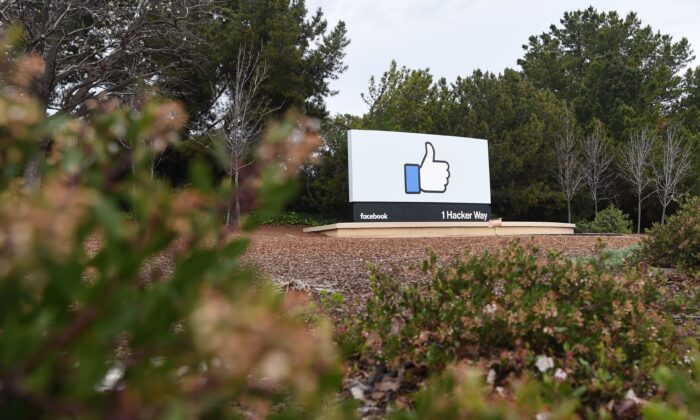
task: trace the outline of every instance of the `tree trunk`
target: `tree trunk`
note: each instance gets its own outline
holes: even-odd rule
[[[39,144],[36,151],[27,163],[23,175],[23,185],[28,189],[34,189],[39,187],[41,182],[41,168],[46,156],[46,154],[50,146],[50,140],[42,140]]]
[[[597,215],[598,211],[598,200],[596,199],[594,199],[594,215]]]
[[[47,138],[39,142],[35,152],[28,162],[23,173],[23,184],[25,188],[32,189],[38,188],[41,183],[41,173],[42,165],[46,159],[46,155],[51,145],[51,140]],[[48,106],[50,95],[49,88],[48,75],[45,71],[39,80],[35,80],[32,90],[35,96],[41,103],[44,113],[43,115],[47,115]],[[47,59],[43,53],[45,46],[43,42],[35,48],[34,53],[40,54],[45,61]],[[44,68],[50,68],[46,62]]]
[[[665,217],[667,205],[663,205],[662,208],[662,213],[661,224],[664,225],[665,223]]]
[[[238,225],[240,224],[241,214],[240,198],[239,189],[239,171],[237,168],[235,171],[234,185],[235,191],[234,190],[235,196],[235,206],[236,224]]]
[[[567,200],[567,205],[568,219],[568,223],[571,223],[571,209],[570,200]]]
[[[638,207],[637,230],[637,234],[640,234],[641,232],[641,202],[642,202],[641,198],[641,194],[642,193],[638,194]]]
[[[150,167],[149,165],[150,174],[150,178],[153,179],[154,179],[155,166],[156,164],[155,158],[155,154],[152,152],[151,151]]]
[[[23,174],[23,184],[26,189],[33,190],[39,187],[41,181],[40,172],[41,162],[44,158],[44,153],[39,151],[28,161],[28,162]]]
[[[228,200],[228,203],[226,217],[226,225],[228,226],[230,225],[231,213],[231,200]],[[232,178],[232,174],[230,174],[229,177],[230,181]],[[237,194],[237,190],[235,193]]]

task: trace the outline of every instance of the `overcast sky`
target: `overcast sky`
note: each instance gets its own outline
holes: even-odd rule
[[[429,68],[435,77],[446,77],[450,82],[460,75],[469,75],[476,68],[498,72],[507,67],[519,68],[516,63],[529,36],[546,31],[550,24],[559,22],[565,11],[581,9],[593,4],[599,11],[616,10],[624,16],[630,11],[636,11],[643,23],[651,25],[654,30],[670,34],[676,39],[687,37],[696,54],[700,56],[700,0],[638,0],[588,1],[568,0],[423,0],[307,0],[307,8],[311,11],[321,7],[331,26],[341,19],[346,22],[351,43],[347,50],[346,63],[350,68],[330,85],[339,94],[326,100],[332,114],[340,113],[363,114],[367,108],[359,95],[366,91],[370,75],[379,76],[387,70],[392,59],[411,68]],[[696,59],[693,65],[700,65],[700,60]]]

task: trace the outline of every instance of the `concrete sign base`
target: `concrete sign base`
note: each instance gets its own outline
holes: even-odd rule
[[[575,224],[546,222],[502,222],[495,226],[486,222],[358,222],[354,223],[341,223],[305,228],[303,232],[312,233],[319,233],[327,236],[336,237],[448,237],[480,236],[543,235],[570,235],[574,233]]]

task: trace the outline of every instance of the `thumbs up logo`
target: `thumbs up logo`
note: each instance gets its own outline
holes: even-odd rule
[[[433,145],[429,142],[425,142],[425,154],[421,164],[404,164],[405,188],[406,194],[418,194],[422,192],[437,193],[445,193],[449,180],[449,162],[443,161],[435,160],[435,151]]]

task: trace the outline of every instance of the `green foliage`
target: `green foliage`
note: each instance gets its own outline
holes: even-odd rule
[[[579,419],[581,388],[573,389],[568,381],[562,381],[547,375],[540,379],[529,375],[516,381],[510,390],[501,392],[509,392],[506,396],[493,396],[492,384],[487,384],[480,369],[466,364],[450,365],[438,378],[430,380],[425,388],[417,393],[414,407],[395,410],[389,413],[389,419],[403,420],[429,418],[478,418],[501,419],[534,418],[539,415],[554,419]],[[653,375],[655,381],[661,389],[658,397],[644,404],[641,409],[641,417],[650,420],[664,420],[669,419],[688,420],[700,418],[700,355],[695,351],[686,356],[683,365],[691,365],[690,374],[685,370],[660,367]],[[635,405],[627,405],[627,412],[623,411],[624,403],[618,405],[617,417],[633,417],[639,414]],[[596,417],[610,417],[603,411],[597,411]],[[589,417],[594,415],[593,411],[588,411]]]
[[[314,162],[303,167],[299,182],[304,186],[302,195],[293,206],[308,211],[347,220],[351,217],[351,208],[349,203],[347,131],[359,125],[358,118],[347,115],[327,119],[323,126],[321,135],[323,142],[317,152],[317,156]]]
[[[363,127],[369,129],[391,131],[400,131],[420,133],[431,133],[433,129],[433,117],[437,104],[437,90],[433,83],[433,78],[428,69],[410,70],[405,67],[398,68],[397,63],[392,60],[389,70],[384,73],[377,83],[373,75],[370,80],[367,95],[363,94],[363,98],[368,105],[370,109],[363,119]]]
[[[212,48],[207,55],[207,59],[192,68],[191,72],[180,76],[189,86],[177,97],[187,101],[197,121],[204,129],[211,118],[212,104],[216,99],[216,91],[211,87],[235,76],[237,52],[244,46],[253,47],[260,52],[261,65],[267,66],[267,77],[263,84],[260,97],[269,102],[270,109],[283,112],[290,108],[299,109],[310,115],[325,116],[326,112],[324,99],[332,93],[328,84],[348,67],[343,63],[348,42],[346,25],[342,20],[334,26],[329,26],[320,8],[309,14],[305,1],[244,0],[242,1],[223,1],[215,19],[208,19],[200,25],[201,35]]]
[[[323,290],[319,292],[319,303],[322,309],[330,313],[335,311],[341,307],[345,303],[345,299],[342,293],[336,292],[331,292]]]
[[[440,133],[444,134],[489,139],[492,200],[493,211],[512,220],[553,220],[565,211],[565,204],[558,189],[552,181],[551,172],[556,166],[552,143],[563,127],[572,117],[566,103],[550,92],[538,89],[518,72],[506,68],[502,75],[476,71],[469,77],[457,79],[453,86],[448,101],[441,109],[446,126]]]
[[[700,276],[700,197],[694,196],[685,200],[675,214],[667,218],[665,225],[655,224],[648,232],[648,236],[642,241],[642,254],[647,261],[654,266],[678,268]]]
[[[594,256],[581,256],[574,258],[575,261],[581,263],[586,264],[596,260],[601,260],[609,270],[620,270],[626,267],[636,267],[641,260],[641,247],[636,244],[625,248],[615,249],[605,248],[601,241],[601,245]]]
[[[577,418],[576,411],[579,407],[577,392],[571,388],[570,383],[556,381],[549,377],[541,381],[531,377],[518,381],[514,386],[513,395],[503,398],[489,396],[492,386],[485,383],[483,372],[473,366],[457,365],[448,368],[445,372],[429,382],[428,386],[417,394],[415,408],[392,411],[388,417],[397,420],[405,420],[435,418],[450,418],[503,419],[534,418],[545,413],[549,419],[570,419]]]
[[[176,191],[150,175],[148,168],[152,155],[178,139],[178,130],[185,124],[184,109],[177,103],[152,99],[135,110],[108,102],[91,104],[92,111],[83,118],[47,117],[25,88],[32,71],[42,71],[31,59],[4,60],[5,43],[0,43],[0,74],[9,82],[0,87],[0,168],[0,318],[0,413],[7,418],[163,418],[226,418],[275,416],[306,418],[328,411],[340,417],[344,411],[330,403],[340,383],[339,359],[333,345],[331,325],[320,316],[311,324],[305,315],[309,304],[294,296],[280,294],[256,280],[239,262],[248,240],[228,237],[222,232],[219,211],[231,191],[214,186],[205,165],[192,165],[192,186]],[[280,210],[284,203],[270,194],[290,188],[291,176],[302,160],[298,149],[316,134],[302,131],[296,120],[272,126],[261,153],[259,211],[265,214]],[[24,190],[17,175],[31,158],[36,145],[48,138],[51,143],[41,188]],[[300,156],[277,166],[269,156]]]
[[[389,370],[408,365],[425,366],[427,372],[438,372],[448,365],[463,360],[479,360],[494,369],[497,377],[529,372],[545,381],[554,374],[578,391],[582,404],[595,410],[612,399],[621,398],[630,387],[643,397],[654,393],[649,372],[662,365],[678,363],[682,356],[682,331],[673,324],[671,317],[659,311],[661,293],[654,279],[632,269],[615,275],[606,268],[605,258],[595,259],[585,264],[551,254],[543,261],[535,249],[529,250],[515,242],[502,251],[462,260],[458,258],[441,265],[433,255],[422,267],[428,278],[425,284],[404,286],[387,273],[374,269],[372,277],[373,296],[368,302],[366,312],[348,334],[364,337],[357,351],[362,363],[386,365]]]
[[[695,351],[687,355],[687,364],[692,364],[689,373],[684,370],[662,367],[658,369],[654,376],[663,393],[667,395],[664,401],[653,401],[646,405],[642,410],[644,417],[651,420],[659,420],[672,419],[687,420],[700,418],[700,354],[695,347]]]
[[[318,226],[337,222],[337,220],[316,215],[302,213],[298,213],[294,211],[287,211],[265,218],[259,220],[259,224],[271,226],[282,226],[287,225],[291,226],[295,225],[310,226]]]
[[[576,231],[583,233],[609,233],[632,234],[632,222],[628,215],[621,210],[612,205],[610,205],[605,209],[598,212],[592,221],[581,221],[576,224]]]
[[[631,11],[624,19],[616,12],[599,12],[592,7],[565,13],[559,25],[552,25],[548,31],[538,36],[531,36],[525,48],[524,57],[518,61],[526,78],[531,81],[539,88],[549,89],[573,105],[579,123],[586,125],[594,118],[600,119],[617,139],[621,139],[630,126],[653,126],[664,119],[668,104],[679,100],[682,95],[682,79],[679,74],[692,60],[692,51],[686,37],[674,42],[671,36],[654,30],[649,26],[644,26],[635,13]]]

